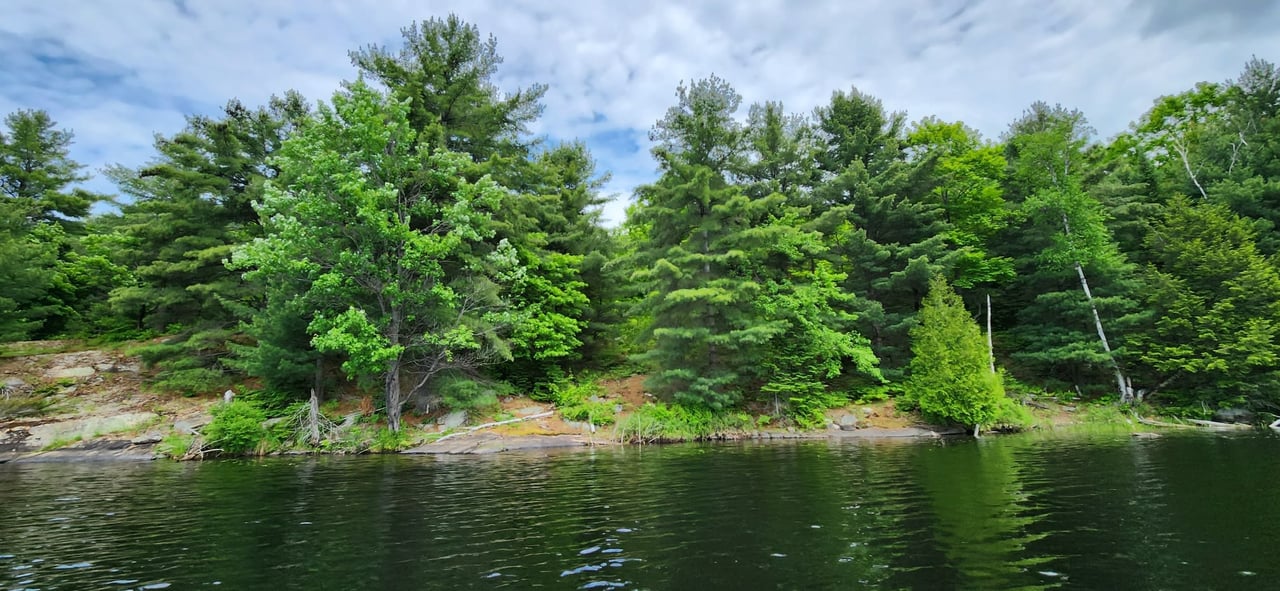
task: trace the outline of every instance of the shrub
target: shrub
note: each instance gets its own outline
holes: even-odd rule
[[[373,452],[377,453],[386,452],[394,452],[406,448],[410,443],[410,438],[407,432],[402,431],[398,433],[386,427],[377,430],[373,435],[372,440],[369,444],[368,449]]]
[[[240,395],[240,399],[254,404],[265,411],[270,417],[283,416],[287,415],[290,407],[302,400],[299,396],[275,389],[257,389],[247,391]]]
[[[186,434],[174,432],[164,437],[162,441],[157,445],[156,450],[160,454],[173,459],[182,459],[187,457],[190,453],[195,440],[194,436]]]
[[[989,424],[996,420],[1005,394],[1000,375],[991,371],[988,350],[980,328],[966,310],[961,299],[941,277],[933,277],[919,316],[919,324],[910,330],[913,356],[910,364],[911,376],[907,386],[925,416],[959,423],[968,426]]]
[[[267,417],[264,411],[249,401],[238,400],[228,404],[219,404],[212,410],[213,420],[204,430],[203,434],[209,446],[220,449],[224,454],[244,454],[257,450],[260,442],[268,438],[268,433],[263,424]]]
[[[742,431],[756,426],[748,414],[717,414],[704,407],[694,407],[677,404],[648,403],[618,422],[617,431],[620,438],[626,441],[639,442],[690,440],[706,440],[735,431]]]
[[[562,416],[567,420],[583,422],[588,422],[597,426],[602,426],[614,424],[615,420],[614,404],[607,401],[595,401],[593,402],[584,402],[561,410]]]
[[[488,409],[498,406],[500,396],[506,396],[513,393],[513,389],[508,383],[497,381],[484,381],[462,376],[447,376],[439,379],[437,390],[440,394],[446,407],[456,410],[481,410]]]
[[[604,394],[604,390],[598,383],[591,381],[585,381],[576,383],[563,383],[557,384],[551,389],[550,401],[563,408],[580,405],[586,402],[591,398]]]

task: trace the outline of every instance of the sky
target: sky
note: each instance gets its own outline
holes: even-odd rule
[[[594,0],[432,0],[3,0],[0,9],[0,114],[26,108],[43,109],[76,136],[71,155],[97,176],[86,187],[111,194],[116,189],[96,172],[107,164],[142,165],[154,157],[153,136],[181,131],[186,114],[214,115],[232,97],[252,106],[293,88],[312,100],[329,99],[341,81],[356,77],[347,52],[372,43],[399,48],[400,29],[414,21],[455,14],[495,38],[504,61],[495,82],[506,91],[547,83],[544,115],[530,131],[551,141],[582,139],[611,179],[604,190],[615,198],[604,210],[607,221],[618,224],[634,188],[657,177],[647,132],[673,102],[678,83],[715,74],[732,83],[748,104],[769,100],[782,101],[788,112],[807,113],[828,102],[833,91],[858,88],[914,120],[930,115],[961,121],[996,139],[1031,102],[1041,100],[1083,110],[1102,140],[1124,130],[1160,96],[1189,89],[1197,82],[1233,79],[1251,56],[1280,61],[1280,1],[1263,0],[749,0],[613,2]]]

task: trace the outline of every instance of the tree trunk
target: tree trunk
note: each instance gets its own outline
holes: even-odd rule
[[[972,434],[973,432],[973,437],[978,438],[980,437],[980,425],[978,424],[974,424]]]
[[[992,330],[992,308],[990,294],[986,293],[986,303],[987,309],[986,314],[987,342],[989,350],[989,356],[990,370],[993,374],[996,373],[996,369],[994,353]]]
[[[1113,368],[1117,382],[1121,404],[1130,402],[1129,390],[1126,386],[1126,380],[1113,354],[1106,335],[1088,283],[1081,264],[1077,262],[1075,266],[1084,292],[1095,322],[1095,327],[1103,347]]]
[[[389,428],[394,432],[400,432],[400,424],[402,403],[401,396],[401,362],[398,357],[389,362],[384,381],[384,386],[386,401],[386,411]]]
[[[312,387],[310,396],[308,413],[309,441],[310,445],[315,446],[319,445],[320,440],[319,421],[319,396],[316,389]]]
[[[313,381],[309,403],[308,417],[309,423],[309,438],[311,446],[317,446],[320,442],[319,419],[319,407],[321,399],[323,396],[323,357],[317,357],[316,362],[316,369]]]

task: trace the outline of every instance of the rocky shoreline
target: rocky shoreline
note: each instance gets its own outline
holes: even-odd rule
[[[496,453],[639,445],[620,442],[612,438],[570,434],[509,436],[483,432],[438,442],[424,444],[397,453],[412,455],[487,455]],[[163,457],[155,452],[155,443],[120,439],[98,439],[74,446],[45,451],[30,449],[12,449],[0,451],[0,463],[114,462],[121,461],[151,461]],[[926,439],[950,436],[963,436],[966,432],[957,428],[908,427],[895,429],[881,428],[868,428],[854,431],[776,432],[771,431],[737,434],[715,440],[721,442],[752,441],[756,442],[818,440]],[[300,451],[296,455],[321,455],[325,452]]]

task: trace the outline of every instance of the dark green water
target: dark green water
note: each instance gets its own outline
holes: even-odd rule
[[[975,441],[648,447],[503,457],[366,457],[189,463],[0,465],[0,589],[325,589],[1001,589],[1280,589],[1280,437],[1195,435],[1144,439],[1110,436],[996,437]]]

